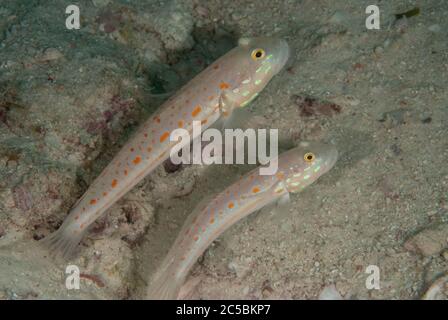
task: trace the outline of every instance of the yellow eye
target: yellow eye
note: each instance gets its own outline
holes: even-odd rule
[[[315,155],[313,153],[309,152],[304,155],[304,160],[307,162],[313,162],[315,158]]]
[[[265,51],[262,49],[261,48],[257,48],[252,51],[251,56],[253,60],[258,60],[262,59],[265,55]]]

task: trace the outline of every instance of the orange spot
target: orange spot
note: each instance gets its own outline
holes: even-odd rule
[[[208,120],[207,119],[203,119],[201,122],[201,124],[206,124]]]
[[[160,138],[160,142],[162,142],[166,140],[169,136],[169,132],[165,132],[165,134],[164,132]]]
[[[152,150],[151,146],[150,148],[149,146],[147,149],[148,152],[151,152]]]
[[[106,197],[108,193],[107,192],[103,192],[103,196]]]
[[[213,69],[215,69],[215,70],[219,68],[219,65],[215,65],[214,67],[213,65]]]
[[[195,117],[201,112],[201,108],[198,104],[196,107],[192,112],[192,116]]]
[[[226,117],[230,114],[226,111],[223,111],[223,115]]]
[[[128,176],[126,175],[128,175],[128,170],[124,170],[124,175]]]
[[[131,148],[130,151],[133,152],[134,152],[134,148]]]
[[[230,209],[234,207],[234,203],[232,202],[231,201],[228,205],[228,209],[229,207]]]
[[[91,199],[90,202],[91,206],[92,205],[96,204],[97,200],[95,199]]]
[[[160,123],[160,118],[157,116],[153,118],[155,122]]]
[[[141,161],[141,157],[139,156],[137,156],[133,161],[134,164],[136,165],[140,163]]]
[[[210,224],[213,224],[215,220],[213,217],[210,219]]]
[[[83,229],[85,224],[84,223],[80,225],[80,229]]]
[[[198,241],[199,237],[198,239],[198,236],[194,236],[194,239],[193,237],[194,241]]]
[[[213,94],[212,96],[210,96],[209,95],[208,100],[210,100],[210,101],[214,99],[214,98]]]
[[[178,122],[178,127],[181,128],[183,127],[183,121],[181,120],[179,121]]]
[[[284,179],[284,173],[282,172],[280,172],[276,174],[277,178],[281,180]]]
[[[228,89],[230,87],[228,83],[224,82],[221,82],[219,86],[220,86],[220,89],[225,90],[223,89]]]
[[[117,185],[118,181],[115,179],[113,179],[111,184],[112,188],[115,188]]]
[[[254,187],[252,190],[253,193],[257,193],[261,190],[257,187]]]
[[[148,135],[147,133],[144,133],[144,136],[145,138],[149,136]]]

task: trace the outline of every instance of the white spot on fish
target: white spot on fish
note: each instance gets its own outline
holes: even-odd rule
[[[305,180],[309,179],[310,177],[310,175],[306,175],[302,178]]]
[[[259,85],[262,81],[259,79],[258,78],[255,82],[255,85]]]
[[[250,83],[250,79],[246,79],[242,81],[242,84],[246,84]]]

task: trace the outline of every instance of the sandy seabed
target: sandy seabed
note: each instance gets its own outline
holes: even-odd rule
[[[254,213],[228,230],[212,244],[194,267],[181,292],[182,299],[315,299],[327,288],[347,299],[420,299],[431,284],[448,272],[448,21],[448,2],[440,0],[380,2],[380,30],[365,29],[366,9],[372,2],[361,0],[244,1],[129,1],[106,0],[78,1],[81,11],[81,30],[65,29],[65,3],[35,0],[25,1],[6,0],[0,3],[0,299],[106,299],[143,298],[148,279],[167,252],[184,220],[202,198],[219,192],[249,170],[249,166],[161,166],[112,207],[83,240],[78,255],[71,262],[55,262],[35,243],[61,224],[68,211],[144,119],[150,116],[166,97],[235,45],[241,36],[273,36],[285,38],[293,50],[290,63],[250,105],[252,128],[279,128],[282,146],[293,145],[303,140],[320,140],[335,143],[341,155],[335,167],[316,183],[292,198],[292,210],[280,216],[267,209]],[[66,264],[77,265],[81,272],[80,290],[65,289]],[[367,269],[372,264],[380,270],[380,290],[366,288]]]

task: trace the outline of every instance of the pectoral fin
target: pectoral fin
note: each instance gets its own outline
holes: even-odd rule
[[[224,91],[220,96],[219,103],[220,111],[222,116],[226,117],[230,115],[234,109],[238,107],[238,105],[236,97],[232,92],[228,91]]]

